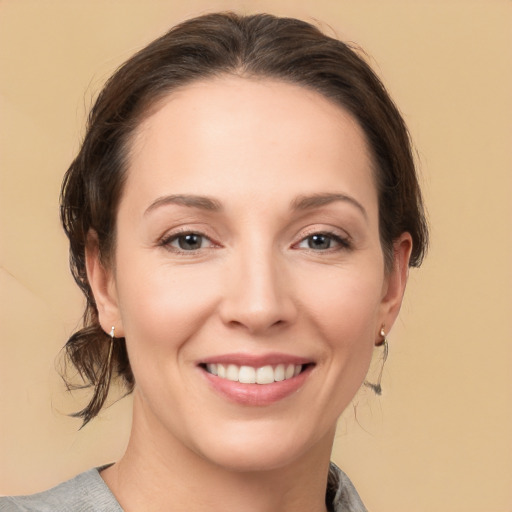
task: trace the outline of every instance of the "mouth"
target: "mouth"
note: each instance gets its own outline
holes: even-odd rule
[[[294,363],[271,365],[267,365],[255,367],[254,366],[230,364],[214,363],[205,363],[200,365],[206,372],[221,379],[244,384],[252,384],[267,385],[288,380],[298,376],[312,364],[292,364]]]
[[[260,356],[250,356],[242,354],[229,354],[210,358],[199,362],[198,366],[212,390],[229,401],[246,406],[267,406],[279,402],[285,398],[293,395],[301,389],[312,374],[315,363],[304,358],[281,354],[275,354]]]

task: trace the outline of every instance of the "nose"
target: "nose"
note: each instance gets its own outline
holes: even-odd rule
[[[222,321],[228,326],[241,328],[254,335],[267,334],[271,330],[293,323],[297,316],[297,306],[293,297],[293,280],[283,261],[270,250],[261,250],[255,251],[248,251],[231,260],[225,275],[225,292],[219,309]]]

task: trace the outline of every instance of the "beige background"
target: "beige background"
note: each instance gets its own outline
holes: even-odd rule
[[[511,149],[512,99],[512,2],[508,0],[442,0],[166,1],[80,1],[0,0],[0,448],[0,493],[24,493],[43,489],[91,466],[112,461],[121,454],[129,431],[130,399],[120,400],[88,427],[78,432],[79,422],[65,415],[80,406],[78,401],[66,395],[55,369],[55,358],[81,315],[82,300],[67,271],[67,246],[58,222],[58,195],[62,175],[78,147],[85,116],[92,99],[113,69],[136,50],[184,17],[218,9],[260,10],[318,20],[331,26],[340,37],[362,44],[403,112],[416,142],[432,229],[432,249],[421,271],[413,271],[401,317],[390,337],[391,351],[384,375],[382,398],[362,392],[342,418],[333,458],[350,474],[371,512],[512,512],[512,153]]]

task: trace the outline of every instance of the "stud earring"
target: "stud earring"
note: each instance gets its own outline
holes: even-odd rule
[[[378,341],[375,345],[378,346],[387,345],[388,342],[387,341],[386,335],[384,329],[384,327],[382,327],[379,333],[382,339]]]

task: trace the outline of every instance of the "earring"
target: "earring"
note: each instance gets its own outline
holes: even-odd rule
[[[108,352],[104,367],[102,374],[101,380],[108,374],[108,381],[110,384],[111,371],[112,373],[111,365],[114,346],[115,340],[115,326],[112,326],[109,334],[110,340]]]
[[[384,329],[384,327],[382,327],[379,334],[383,338],[374,345],[378,346],[387,345],[388,342],[387,341],[386,335]],[[114,329],[113,327],[112,329]]]
[[[106,363],[106,367],[110,369],[112,356],[115,338],[115,326],[112,326],[111,329],[109,336],[110,336],[110,342],[108,354]]]
[[[378,378],[376,383],[371,383],[367,381],[363,382],[365,386],[373,390],[377,395],[381,395],[382,393],[381,381],[385,362],[386,362],[388,355],[389,348],[387,339],[383,326],[379,333],[382,339],[375,343],[375,346],[379,347],[383,346],[384,347],[382,359],[382,365],[379,373]]]

